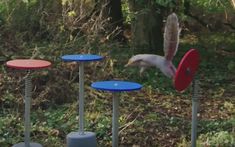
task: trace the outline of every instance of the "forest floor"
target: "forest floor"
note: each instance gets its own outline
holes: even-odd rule
[[[145,71],[143,76],[139,76],[139,70],[136,68],[125,68],[124,66],[130,57],[134,54],[133,50],[125,46],[114,43],[110,45],[106,45],[101,49],[89,50],[90,53],[96,53],[106,57],[103,61],[89,63],[85,65],[85,128],[89,131],[95,132],[97,136],[98,146],[103,147],[111,147],[112,94],[95,90],[90,87],[92,82],[103,80],[109,80],[113,79],[126,80],[140,83],[144,86],[140,91],[128,92],[124,92],[120,94],[120,110],[119,145],[125,147],[153,147],[157,146],[162,147],[185,147],[190,146],[191,124],[191,106],[192,90],[191,86],[181,93],[177,92],[173,87],[172,80],[167,78],[157,70],[152,68]],[[235,146],[235,51],[234,47],[235,43],[234,35],[221,34],[208,36],[204,35],[200,38],[195,35],[189,35],[184,37],[180,44],[178,52],[174,60],[176,67],[183,56],[191,47],[199,50],[201,58],[200,66],[196,76],[200,86],[199,99],[198,126],[198,146]],[[61,147],[65,146],[65,142],[66,134],[72,131],[78,130],[77,98],[78,92],[78,69],[77,64],[61,62],[60,56],[64,54],[77,53],[87,53],[89,51],[79,49],[58,51],[57,49],[52,50],[45,56],[44,49],[50,46],[42,48],[39,57],[47,59],[53,62],[53,67],[40,71],[33,72],[33,89],[31,119],[32,122],[31,139],[42,144],[46,147]],[[9,147],[16,143],[23,141],[23,115],[24,111],[23,95],[24,83],[23,78],[26,73],[9,69],[2,62],[0,78],[0,147]]]

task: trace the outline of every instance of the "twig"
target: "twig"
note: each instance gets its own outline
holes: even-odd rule
[[[119,127],[122,128],[119,132],[119,134],[123,131],[128,127],[134,123],[136,119],[140,116],[141,112],[139,112],[137,116],[130,122],[127,123],[122,126]],[[132,115],[135,111],[136,113],[137,108],[138,110],[140,106],[136,107],[134,111],[127,116],[126,119],[129,119]]]
[[[234,8],[235,10],[235,0],[231,0],[232,5]]]
[[[122,128],[119,132],[118,134],[122,134],[120,133],[122,132],[127,128],[133,124],[140,115],[141,112],[139,113],[138,114],[132,121],[127,123],[120,127],[121,128]]]

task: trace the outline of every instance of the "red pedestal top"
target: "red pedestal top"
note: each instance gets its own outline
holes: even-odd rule
[[[16,59],[14,60],[9,61],[5,64],[9,67],[17,69],[29,70],[34,69],[39,69],[46,68],[52,65],[51,64],[49,61],[42,60],[32,59]]]
[[[177,69],[174,81],[174,85],[176,90],[181,91],[185,90],[189,85],[193,79],[196,72],[198,68],[199,64],[200,56],[198,51],[194,49],[190,49],[184,56],[181,60]]]

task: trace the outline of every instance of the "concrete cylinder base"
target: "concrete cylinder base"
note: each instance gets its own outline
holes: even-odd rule
[[[84,134],[82,134],[79,132],[72,132],[68,134],[66,138],[67,146],[68,147],[96,147],[97,145],[96,137],[95,133],[91,132],[84,132]]]
[[[26,147],[25,143],[23,142],[16,144],[11,147]],[[31,143],[30,142],[30,147],[43,147],[41,144],[37,143],[33,143],[35,142]]]

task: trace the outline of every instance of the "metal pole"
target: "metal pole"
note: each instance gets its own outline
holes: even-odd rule
[[[84,64],[85,63],[81,62],[79,64],[79,130],[80,134],[82,134],[83,136],[84,132]]]
[[[192,99],[192,132],[191,137],[192,147],[196,147],[197,133],[197,115],[199,102],[198,101],[198,95],[199,87],[198,80],[194,80],[193,83],[193,92],[192,96],[193,94]]]
[[[26,75],[25,82],[25,100],[24,98],[25,102],[25,124],[24,122],[25,128],[25,147],[30,147],[30,105],[31,101],[32,89],[32,85],[30,72]]]
[[[119,98],[117,93],[113,93],[113,116],[112,120],[113,118],[112,123],[112,147],[118,147],[118,135],[119,121],[118,123],[119,115]]]

